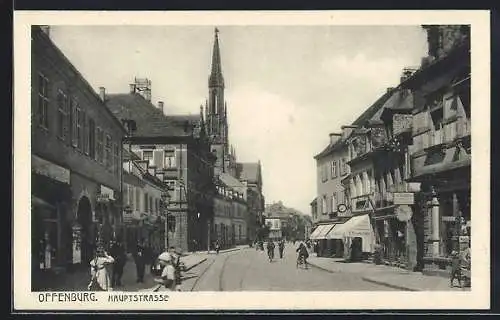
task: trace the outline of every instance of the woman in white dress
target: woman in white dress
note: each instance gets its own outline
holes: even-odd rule
[[[112,289],[110,271],[110,267],[114,262],[114,258],[107,253],[104,249],[100,248],[96,251],[95,257],[91,260],[90,264],[91,268],[91,281],[89,284],[88,288],[92,290],[101,291],[111,291]]]

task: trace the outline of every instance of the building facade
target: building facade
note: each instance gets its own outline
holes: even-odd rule
[[[150,247],[156,252],[161,252],[166,247],[165,229],[170,237],[169,241],[173,241],[172,235],[175,231],[175,220],[167,226],[166,222],[167,216],[162,203],[164,197],[168,192],[168,184],[162,181],[161,176],[154,176],[155,172],[149,167],[149,162],[141,160],[136,154],[123,150],[127,157],[124,156],[123,197],[124,212],[123,217],[125,229],[124,235],[126,248],[128,252],[135,252],[136,244],[143,242]]]
[[[311,240],[316,241],[317,256],[339,256],[343,255],[343,246],[341,241],[337,239],[326,240],[326,235],[332,229],[336,223],[343,221],[351,214],[347,211],[339,213],[338,204],[345,204],[345,188],[341,181],[349,174],[350,169],[347,163],[348,157],[347,141],[345,136],[341,133],[330,133],[329,137],[330,139],[329,143],[324,150],[315,156],[317,172],[317,202],[315,206],[317,214],[313,215],[313,223],[316,230],[321,225],[321,233],[317,232],[313,234]]]
[[[125,139],[124,147],[130,150],[148,163],[148,168],[168,186],[168,192],[170,197],[167,210],[175,219],[175,229],[169,233],[169,243],[185,251],[202,250],[207,250],[213,222],[213,197],[215,193],[215,188],[213,182],[213,157],[209,149],[210,145],[205,132],[203,114],[197,115],[165,115],[162,101],[155,107],[150,100],[150,81],[134,81],[130,86],[130,93],[109,95],[107,102],[108,107],[122,122],[134,121],[135,131],[130,131]]]
[[[217,195],[214,199],[214,231],[215,237],[212,242],[218,241],[222,248],[228,248],[237,245],[248,243],[247,225],[248,209],[246,198],[246,186],[236,179],[229,175],[221,173],[216,180]]]
[[[265,209],[265,198],[263,194],[262,168],[260,160],[256,163],[236,163],[236,176],[246,187],[246,196],[248,211],[246,222],[247,224],[247,236],[249,242],[253,242],[257,237],[257,231],[261,226],[262,216]]]
[[[428,56],[423,59],[421,68],[401,85],[412,91],[415,100],[412,115],[412,143],[409,147],[411,162],[411,181],[420,183],[420,191],[414,213],[420,220],[421,231],[419,239],[424,267],[430,272],[446,270],[450,263],[450,253],[454,250],[460,252],[470,246],[470,239],[471,137],[470,74],[470,26],[424,26],[428,36]]]
[[[87,266],[93,255],[93,251],[99,240],[106,244],[114,236],[119,237],[122,229],[121,202],[121,144],[125,131],[121,124],[105,106],[101,96],[97,94],[77,70],[40,27],[34,26],[32,30],[32,61],[31,76],[32,82],[31,109],[32,123],[31,127],[32,203],[32,254],[33,286],[36,287],[40,272],[77,265]]]

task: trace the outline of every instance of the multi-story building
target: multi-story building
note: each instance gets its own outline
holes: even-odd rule
[[[128,252],[134,252],[137,244],[143,242],[157,253],[164,249],[166,245],[165,236],[165,232],[175,232],[175,219],[168,224],[166,220],[167,216],[162,203],[169,192],[167,183],[162,181],[161,175],[156,174],[154,168],[149,167],[149,161],[142,160],[135,154],[126,149],[122,151],[124,155],[123,190],[123,202],[124,208],[123,217],[125,229],[124,234],[126,248]]]
[[[412,143],[409,147],[411,162],[411,181],[420,183],[420,191],[415,214],[420,218],[421,229],[418,237],[426,269],[435,272],[446,267],[450,261],[449,256],[453,249],[459,251],[470,245],[470,237],[471,137],[470,75],[470,27],[465,25],[443,26],[424,26],[428,36],[428,56],[423,59],[421,68],[400,85],[411,90],[414,97],[414,104],[412,122]]]
[[[217,195],[214,199],[214,233],[216,237],[213,241],[218,240],[222,247],[227,248],[236,245],[247,243],[248,238],[247,231],[247,223],[248,209],[246,199],[246,186],[238,180],[231,176],[225,173],[220,173],[216,180]]]
[[[260,160],[256,163],[237,163],[236,168],[236,175],[241,182],[246,186],[246,199],[248,208],[247,223],[247,236],[249,242],[253,242],[256,238],[256,231],[261,226],[262,216],[265,209],[265,199],[263,195],[263,185],[261,164]]]
[[[32,254],[33,288],[37,289],[41,271],[77,265],[88,266],[98,239],[107,242],[114,236],[119,236],[121,229],[121,144],[125,131],[121,124],[105,106],[103,100],[104,88],[99,96],[78,71],[51,40],[49,35],[37,26],[32,26],[31,105],[32,122],[31,126],[32,242]]]
[[[313,215],[313,221],[315,228],[310,237],[317,242],[317,255],[322,256],[343,255],[343,246],[340,240],[336,239],[327,240],[326,236],[336,223],[342,222],[351,214],[348,212],[338,212],[338,204],[345,204],[345,190],[341,180],[349,174],[348,157],[348,150],[346,142],[346,136],[341,133],[329,133],[330,140],[325,149],[315,156],[317,171],[317,215]]]
[[[168,185],[170,198],[167,211],[175,218],[175,229],[169,233],[169,244],[185,250],[207,250],[210,236],[209,230],[213,229],[213,196],[215,192],[213,181],[213,156],[210,151],[202,112],[198,115],[164,115],[163,102],[158,102],[158,108],[151,103],[151,81],[137,78],[130,86],[130,93],[109,95],[106,103],[108,107],[119,120],[126,122],[132,119],[135,123],[135,131],[129,133],[125,139],[125,148],[129,148],[143,160],[148,162],[148,167]]]

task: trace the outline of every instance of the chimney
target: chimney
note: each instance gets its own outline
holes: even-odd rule
[[[402,74],[400,78],[400,83],[404,82],[406,80],[411,77],[416,70],[417,69],[411,68],[404,68]]]
[[[345,126],[341,126],[342,131],[342,135],[344,139],[355,129],[357,128],[357,126],[349,125],[343,125]]]
[[[105,102],[106,97],[105,88],[103,87],[99,87],[99,95],[102,101]]]
[[[164,102],[162,101],[158,101],[158,107],[162,112],[163,114],[164,110]]]
[[[340,133],[331,133],[329,134],[330,140],[330,144],[332,145],[334,144],[340,139],[341,135]]]
[[[129,85],[129,89],[131,94],[135,93],[136,89],[136,87],[134,83],[130,84]]]

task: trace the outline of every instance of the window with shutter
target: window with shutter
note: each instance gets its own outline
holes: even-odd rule
[[[141,211],[141,191],[139,187],[136,187],[135,190],[135,209],[139,211]]]
[[[129,205],[129,186],[128,184],[124,184],[123,197],[123,202],[125,205]]]
[[[154,165],[159,169],[163,169],[164,167],[164,150],[154,150],[153,154],[154,160]]]

